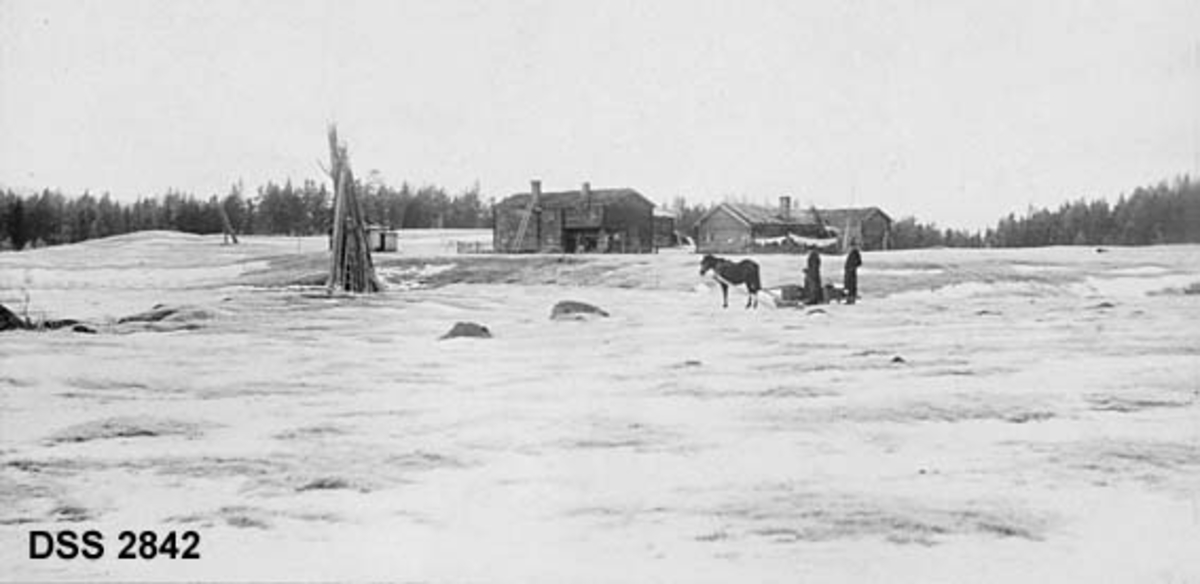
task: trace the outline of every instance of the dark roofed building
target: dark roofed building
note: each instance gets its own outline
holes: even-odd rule
[[[892,219],[877,207],[838,209],[799,210],[793,208],[790,197],[780,197],[780,205],[776,208],[745,204],[723,203],[713,208],[698,221],[696,229],[697,250],[703,253],[791,252],[795,253],[813,249],[829,252],[846,252],[852,239],[857,240],[864,251],[888,249]]]
[[[836,238],[811,211],[794,209],[790,197],[780,197],[780,205],[776,208],[734,203],[721,203],[700,218],[696,226],[696,239],[697,251],[704,253],[786,252],[797,252],[812,248],[825,249],[837,245]]]
[[[593,189],[585,182],[579,190],[542,193],[540,181],[531,182],[531,192],[515,194],[497,203],[494,209],[495,221],[493,239],[494,249],[501,253],[530,252],[578,253],[585,252],[630,253],[648,253],[654,251],[654,203],[632,188]]]

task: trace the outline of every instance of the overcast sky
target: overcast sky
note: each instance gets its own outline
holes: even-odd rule
[[[780,194],[817,206],[878,205],[896,217],[912,214],[950,226],[982,227],[1006,213],[1082,197],[1113,197],[1136,186],[1200,170],[1200,2],[1189,0],[1087,2],[970,0],[873,2],[851,0],[429,1],[0,1],[0,185],[111,193],[126,200],[176,187],[201,195],[222,194],[240,177],[248,184],[319,177],[327,122],[337,121],[359,176],[376,169],[387,183],[436,183],[457,192],[479,182],[486,197],[504,197],[540,177],[547,190],[630,185],[660,203],[682,194],[692,200],[775,201]]]

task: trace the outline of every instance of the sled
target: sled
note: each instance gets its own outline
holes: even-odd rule
[[[815,304],[805,302],[804,295],[804,287],[800,285],[784,285],[779,288],[778,296],[772,294],[776,308],[801,308]],[[846,299],[846,292],[842,287],[831,283],[826,283],[824,287],[824,300],[823,305],[833,302],[844,303]]]

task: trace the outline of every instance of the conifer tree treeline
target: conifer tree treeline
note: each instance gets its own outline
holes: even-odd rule
[[[226,195],[201,198],[177,190],[123,204],[104,194],[96,196],[88,192],[72,198],[52,189],[22,196],[10,190],[0,190],[0,249],[61,244],[149,229],[166,229],[202,234],[222,232],[222,221],[217,205],[223,206],[237,232],[252,234],[316,235],[328,232],[332,198],[327,186],[309,180],[297,186],[290,181],[279,184],[270,181],[250,196],[240,184],[234,184]],[[1200,243],[1200,183],[1186,175],[1173,181],[1136,189],[1111,204],[1104,200],[1076,200],[1052,209],[1029,209],[1021,217],[1011,213],[983,232],[943,229],[908,216],[893,223],[890,243],[893,249],[936,247],[1027,247],[1057,245],[1133,245]],[[453,196],[438,186],[413,187],[404,183],[399,189],[372,181],[358,186],[367,221],[395,228],[485,228],[491,225],[491,206],[482,200],[478,185]],[[680,197],[670,202],[679,229],[687,234],[709,207],[690,203]]]
[[[1200,184],[1187,175],[1170,182],[1162,182],[1152,187],[1139,187],[1129,194],[1120,196],[1114,205],[1104,200],[1079,200],[1061,204],[1056,210],[1029,208],[1022,217],[1011,214],[999,220],[996,226],[981,233],[949,229],[941,230],[931,223],[919,223],[911,216],[895,222],[892,227],[891,244],[894,249],[944,246],[949,247],[1031,247],[1061,245],[1142,245],[1188,243],[1200,243]]]
[[[268,182],[252,196],[245,194],[242,184],[235,184],[225,196],[200,198],[188,193],[169,191],[157,197],[138,199],[131,203],[116,202],[107,194],[97,197],[87,192],[73,198],[49,189],[23,197],[10,190],[0,190],[0,249],[20,249],[32,245],[55,245],[143,230],[164,229],[200,234],[221,233],[223,224],[218,205],[223,206],[235,231],[250,234],[310,235],[325,234],[330,226],[332,194],[326,185],[307,180],[298,186],[287,180],[282,184]],[[451,197],[442,187],[430,186],[414,188],[405,183],[398,189],[379,184],[359,185],[360,198],[368,222],[396,228],[483,228],[491,225],[490,207],[481,200],[478,185]]]

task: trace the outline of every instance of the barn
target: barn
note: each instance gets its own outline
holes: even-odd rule
[[[790,197],[783,196],[777,208],[737,203],[721,203],[700,218],[695,229],[696,250],[701,253],[796,253],[811,249],[834,250],[837,246],[836,234],[829,230],[812,212],[794,209]]]
[[[887,214],[877,207],[824,209],[819,210],[820,219],[827,225],[838,231],[841,250],[847,250],[851,240],[857,240],[864,251],[887,250],[890,245],[890,235],[892,220]]]
[[[589,183],[584,182],[579,190],[542,193],[540,180],[533,180],[530,192],[514,194],[497,203],[494,208],[493,246],[497,252],[601,253],[649,253],[655,251],[654,236],[654,203],[632,188],[592,189]]]

